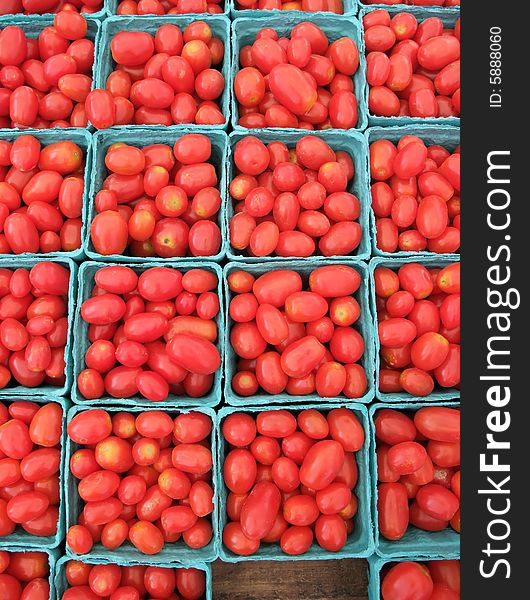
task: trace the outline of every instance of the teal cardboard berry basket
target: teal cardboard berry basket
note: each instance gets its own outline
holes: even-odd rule
[[[225,49],[222,65],[220,69],[225,81],[225,88],[218,102],[222,113],[225,117],[225,123],[220,125],[207,126],[209,130],[216,129],[226,129],[229,123],[231,66],[230,61],[230,20],[224,15],[168,15],[166,16],[137,16],[129,17],[113,16],[104,20],[97,50],[97,58],[95,66],[95,88],[105,89],[107,78],[114,69],[115,65],[111,52],[111,42],[114,36],[121,31],[139,31],[146,32],[154,36],[159,28],[165,24],[171,24],[177,26],[183,31],[186,26],[200,19],[208,24],[211,28],[214,36],[220,38],[224,45]],[[192,123],[183,125],[172,125],[171,128],[196,128]],[[158,128],[167,135],[168,130],[167,126],[152,126],[150,130]]]
[[[364,31],[363,18],[369,13],[379,9],[383,9],[389,12],[392,17],[401,12],[406,12],[414,15],[419,23],[429,18],[434,17],[440,18],[446,28],[453,28],[460,17],[460,7],[437,7],[398,5],[372,5],[367,7],[361,3],[361,9],[358,17],[361,23],[364,40]],[[425,118],[401,116],[391,117],[385,117],[374,115],[370,112],[368,104],[368,99],[370,88],[367,82],[365,87],[366,101],[369,127],[380,126],[384,127],[393,126],[400,126],[418,123],[458,126],[460,126],[460,117],[447,117]]]
[[[219,410],[217,428],[218,442],[217,446],[218,452],[219,478],[217,488],[219,495],[219,516],[220,558],[226,562],[233,562],[265,560],[276,560],[280,561],[295,560],[325,560],[349,558],[364,558],[369,556],[373,553],[374,549],[370,503],[371,490],[369,468],[369,454],[370,438],[367,408],[363,405],[340,402],[339,398],[334,400],[336,404],[329,403],[325,404],[284,405],[273,407],[225,407]],[[365,442],[362,448],[355,454],[359,474],[357,483],[354,490],[359,502],[358,511],[354,518],[354,530],[348,537],[346,545],[339,551],[334,553],[323,549],[314,541],[310,548],[305,554],[298,556],[291,556],[283,553],[278,543],[272,544],[262,544],[257,553],[250,556],[238,556],[226,548],[222,542],[222,531],[227,523],[226,506],[227,496],[229,492],[224,483],[222,468],[228,449],[222,434],[222,427],[223,421],[228,415],[239,412],[251,413],[256,414],[263,411],[282,409],[297,414],[304,409],[314,409],[325,412],[339,407],[345,407],[353,411],[359,420],[365,432]]]
[[[227,0],[231,16],[233,19],[241,17],[247,17],[255,19],[267,19],[273,16],[285,14],[285,11],[275,10],[254,10],[237,8],[237,0]],[[338,16],[355,16],[359,9],[358,0],[343,0],[343,14]],[[324,17],[336,14],[326,11],[307,12],[305,11],[288,11],[292,14],[303,16],[308,20],[312,20],[314,16],[320,16]]]
[[[444,12],[448,11],[451,12],[460,11],[460,7],[452,7],[428,6],[416,6],[403,2],[399,4],[385,4],[384,2],[369,4],[362,0],[358,0],[359,6],[361,10],[372,10],[383,9],[387,10],[392,9],[400,12],[405,11],[416,10],[419,8],[426,9],[438,13],[443,16]]]
[[[460,143],[460,128],[456,127],[424,124],[417,124],[400,127],[375,127],[367,129],[365,133],[368,149],[365,159],[365,168],[367,175],[365,179],[369,185],[368,193],[370,209],[371,237],[373,254],[391,258],[427,256],[438,257],[442,259],[459,260],[459,253],[441,254],[425,251],[420,252],[398,251],[391,253],[380,250],[377,245],[376,224],[376,218],[372,208],[370,165],[369,147],[374,142],[382,139],[389,140],[396,145],[403,136],[416,136],[423,140],[427,146],[441,145],[452,153]]]
[[[327,257],[337,260],[366,259],[370,258],[371,240],[370,218],[371,204],[369,194],[369,181],[366,169],[366,157],[368,153],[366,138],[360,133],[354,130],[343,131],[334,130],[330,131],[311,132],[311,136],[321,138],[335,151],[346,151],[352,158],[355,169],[354,179],[350,183],[347,191],[357,196],[360,202],[360,215],[358,219],[362,232],[361,242],[351,255]],[[265,144],[275,141],[283,142],[290,148],[294,148],[299,140],[308,135],[308,131],[294,130],[272,130],[259,130],[259,133],[252,133]],[[272,256],[260,257],[251,257],[232,247],[228,238],[227,243],[227,254],[229,259],[245,262],[256,262],[271,261],[284,262],[294,260],[298,260],[310,263],[325,257],[320,254],[304,258]],[[227,186],[237,174],[234,163],[234,146],[248,135],[236,130],[229,135],[229,156],[227,162]],[[234,203],[228,192],[225,216],[226,220],[225,231],[229,232],[230,222],[234,215]],[[316,253],[320,252],[317,245]]]
[[[227,168],[228,138],[224,131],[218,131],[206,128],[197,128],[193,130],[186,128],[181,129],[153,127],[127,127],[119,130],[113,129],[98,132],[93,136],[92,145],[93,166],[92,177],[86,210],[87,232],[84,241],[84,250],[87,256],[93,260],[105,261],[153,263],[166,261],[178,261],[186,259],[190,261],[221,261],[225,256],[228,243],[228,234],[226,230],[226,219],[224,215],[228,203],[227,188]],[[200,256],[174,257],[168,260],[158,256],[150,257],[139,257],[123,254],[104,255],[97,252],[92,242],[90,234],[90,226],[97,213],[95,209],[95,198],[97,194],[103,187],[103,183],[109,173],[105,164],[105,157],[108,149],[111,145],[119,142],[141,148],[154,144],[166,144],[172,147],[177,140],[190,133],[199,133],[207,136],[210,140],[212,149],[211,162],[215,167],[218,180],[218,188],[221,194],[221,205],[217,221],[221,234],[221,245],[217,254],[204,257]]]
[[[182,539],[173,543],[166,543],[163,549],[158,554],[152,555],[143,554],[127,540],[123,545],[113,550],[109,550],[100,543],[95,544],[89,553],[85,555],[77,555],[66,542],[66,555],[77,560],[83,560],[89,558],[105,564],[120,562],[120,564],[141,564],[161,566],[165,563],[179,563],[183,566],[192,567],[198,562],[208,563],[214,561],[218,556],[219,537],[218,532],[218,517],[219,505],[218,494],[219,468],[217,458],[216,415],[215,411],[207,407],[198,407],[194,409],[162,409],[157,402],[149,408],[135,406],[131,407],[122,405],[104,408],[111,415],[120,412],[141,413],[148,410],[162,410],[174,418],[179,415],[195,411],[208,415],[212,421],[212,430],[210,436],[210,440],[213,464],[212,469],[212,486],[214,490],[214,510],[211,515],[212,531],[212,538],[208,545],[199,549],[194,549],[187,546]],[[66,531],[77,523],[78,517],[82,511],[85,503],[78,494],[78,482],[67,465],[64,472],[66,507]],[[67,436],[66,443],[66,459],[65,464],[69,465],[72,454],[81,447]],[[68,424],[78,414],[83,411],[94,409],[94,407],[73,406],[69,411],[67,417]]]
[[[65,370],[65,383],[61,386],[53,386],[49,384],[44,384],[34,388],[30,388],[19,384],[12,378],[7,387],[0,391],[3,395],[18,396],[47,396],[58,397],[67,396],[70,392],[72,381],[72,361],[73,327],[75,304],[75,300],[77,292],[77,264],[70,258],[55,257],[50,259],[33,257],[10,257],[1,260],[2,268],[14,270],[21,268],[29,270],[38,263],[46,262],[50,261],[61,265],[70,271],[70,278],[67,302],[68,302],[67,312],[68,324],[68,328],[67,341],[64,352]]]
[[[374,368],[375,360],[372,315],[369,307],[368,292],[368,272],[366,264],[362,262],[345,261],[319,260],[312,263],[295,261],[286,262],[281,264],[262,263],[256,264],[248,264],[232,262],[226,265],[224,269],[224,285],[226,305],[225,358],[225,377],[224,398],[229,405],[236,406],[279,404],[313,403],[334,401],[345,402],[368,403],[373,399],[375,393],[374,380]],[[236,394],[232,388],[231,381],[237,370],[237,357],[230,343],[230,332],[234,323],[229,314],[229,306],[233,295],[228,286],[228,277],[230,273],[241,270],[246,271],[257,277],[272,270],[289,269],[293,270],[300,274],[306,284],[310,273],[319,267],[335,264],[344,264],[357,270],[361,276],[361,286],[354,295],[361,308],[361,316],[355,324],[355,327],[363,337],[365,346],[363,357],[359,362],[364,368],[367,379],[367,387],[364,395],[360,398],[348,399],[344,397],[334,399],[322,398],[316,394],[312,394],[304,396],[294,396],[286,393],[271,395],[263,392],[259,392],[251,397],[246,397]]]
[[[66,399],[49,396],[28,396],[27,400],[41,405],[45,405],[53,402],[60,405],[63,411],[62,420],[61,449],[61,459],[59,471],[60,497],[58,512],[57,530],[55,535],[45,536],[40,537],[27,532],[19,525],[11,535],[4,537],[0,537],[0,550],[17,551],[17,547],[26,549],[31,548],[35,550],[50,552],[61,544],[65,536],[65,489],[64,480],[65,470],[66,442],[66,434],[67,412],[71,405]],[[11,402],[24,400],[20,397],[0,396],[0,402],[8,406]]]
[[[117,9],[122,0],[105,0],[107,4],[108,14],[112,16],[117,15]],[[223,14],[229,15],[229,5],[228,0],[223,0],[222,5],[224,2]],[[210,13],[204,12],[202,13],[194,13],[194,15],[197,19],[201,19],[210,15]],[[159,15],[150,14],[152,15],[146,15],[152,18]],[[134,15],[126,15],[131,17],[134,18]]]
[[[55,566],[55,572],[54,585],[57,595],[57,600],[61,600],[66,590],[70,587],[66,577],[66,565],[72,559],[67,556],[62,556],[57,562]],[[146,565],[141,561],[123,559],[122,557],[113,557],[112,563],[109,563],[97,560],[89,556],[82,556],[82,563],[93,565],[102,564],[114,564],[127,567],[132,566],[156,566],[152,564]],[[209,564],[197,562],[190,566],[204,572],[206,586],[205,593],[200,600],[212,600],[212,570]],[[175,569],[182,568],[186,568],[176,563],[166,562],[161,562],[155,565],[158,567]]]
[[[397,558],[392,560],[386,560],[381,558],[376,555],[374,555],[368,559],[368,600],[381,600],[381,589],[383,569],[400,562],[410,562],[408,561],[424,563],[433,560],[428,556],[412,556],[405,559],[401,558]]]
[[[232,24],[232,70],[231,87],[232,95],[231,104],[232,126],[237,131],[246,131],[248,135],[254,135],[259,129],[250,130],[238,125],[239,117],[238,104],[233,90],[234,78],[240,69],[239,56],[240,51],[244,46],[253,44],[259,31],[265,27],[269,27],[275,30],[279,36],[289,37],[293,28],[300,23],[308,21],[321,28],[331,42],[343,37],[349,37],[356,43],[359,53],[359,68],[353,77],[355,93],[358,103],[358,122],[354,129],[362,131],[368,126],[368,116],[366,84],[366,67],[364,39],[360,22],[353,16],[345,17],[327,13],[307,13],[297,12],[293,14],[289,11],[282,12],[272,11],[266,20],[245,17],[237,18]],[[281,128],[285,131],[301,131],[298,129]],[[278,131],[279,127],[272,130]],[[338,129],[334,131],[345,131]]]
[[[446,401],[460,397],[460,390],[455,388],[442,388],[436,384],[432,393],[425,397],[416,397],[405,392],[393,393],[386,393],[379,391],[379,373],[381,364],[380,355],[381,350],[378,333],[378,328],[374,273],[378,267],[386,267],[397,271],[402,265],[412,263],[417,263],[421,264],[427,268],[442,268],[459,261],[456,259],[452,259],[440,257],[433,255],[426,257],[424,254],[419,256],[403,258],[373,258],[370,262],[369,266],[370,288],[370,299],[373,317],[372,329],[374,333],[375,347],[375,375],[376,399],[383,402],[421,402],[430,401],[435,402]]]
[[[402,411],[407,411],[412,414],[420,408],[434,406],[445,406],[459,408],[461,404],[457,401],[446,400],[434,403],[422,402],[395,404],[388,403],[374,404],[369,408],[369,416],[371,433],[370,462],[372,493],[372,512],[375,529],[375,552],[381,557],[386,558],[423,556],[432,559],[445,559],[460,558],[460,535],[449,526],[444,530],[436,532],[428,532],[410,525],[402,539],[395,541],[390,541],[384,538],[379,532],[377,503],[378,493],[378,478],[374,416],[377,411],[383,408],[389,408]]]
[[[19,255],[21,257],[61,257],[81,260],[84,256],[83,247],[83,243],[87,233],[87,209],[92,169],[92,139],[90,133],[86,130],[78,128],[69,128],[61,129],[35,130],[31,130],[30,134],[38,140],[43,147],[59,142],[66,141],[72,142],[78,145],[83,152],[85,166],[84,171],[84,190],[83,199],[81,239],[81,248],[71,251],[62,251],[36,254],[26,253]],[[0,140],[13,142],[18,138],[29,133],[27,130],[22,131],[14,129],[2,129],[0,132]],[[0,254],[0,259],[7,258],[12,258],[16,255],[10,254]]]
[[[81,304],[91,296],[94,285],[94,275],[99,269],[112,265],[108,263],[86,262],[81,265],[79,273],[79,289],[75,317],[75,343],[73,349],[74,384],[72,391],[72,399],[74,403],[89,406],[109,406],[117,404],[126,407],[153,407],[155,404],[138,394],[130,398],[114,398],[109,395],[93,400],[85,399],[79,391],[77,385],[77,377],[86,367],[84,358],[86,351],[90,345],[88,338],[88,324],[81,318]],[[168,262],[133,264],[127,265],[139,274],[153,267],[168,267],[184,272],[197,268],[201,268],[214,273],[218,278],[217,292],[220,304],[219,312],[215,319],[218,329],[218,339],[216,344],[223,361],[224,354],[224,320],[222,286],[222,271],[217,264],[203,261],[197,262],[183,261],[179,262],[167,261]],[[170,409],[178,407],[213,407],[221,402],[221,393],[222,365],[215,374],[212,388],[206,396],[195,398],[187,396],[177,396],[171,393],[165,401],[155,403],[160,409]]]
[[[48,14],[46,15],[34,15],[30,16],[20,15],[14,15],[0,16],[0,30],[8,26],[16,26],[22,29],[28,38],[37,38],[44,28],[53,26],[54,15]],[[86,38],[94,42],[95,48],[94,52],[95,58],[92,74],[93,81],[92,88],[95,88],[95,81],[96,71],[95,67],[101,28],[101,24],[99,18],[104,17],[105,11],[103,10],[94,15],[84,15],[87,22],[87,33]],[[58,134],[57,141],[64,139],[70,139],[65,137],[69,131],[81,128],[62,128],[51,130]],[[43,130],[28,128],[23,130],[25,134],[29,133],[34,134]],[[6,131],[13,131],[11,128]]]
[[[88,14],[82,13],[85,18],[96,19],[101,20],[107,17],[109,0],[102,0],[102,7],[99,11],[92,13]],[[49,19],[51,16],[52,20],[55,14],[56,13],[47,13],[41,14],[25,15],[21,13],[12,14],[5,15],[5,16],[16,19],[26,18],[37,19]]]
[[[19,553],[34,552],[36,551],[46,553],[49,569],[48,580],[50,587],[50,592],[47,600],[61,600],[61,598],[57,595],[54,583],[56,570],[57,562],[61,554],[59,549],[30,548],[26,546],[22,546],[18,547],[11,547],[7,548],[3,547],[0,549],[12,553],[18,552]],[[6,597],[5,600],[12,600]],[[34,596],[28,596],[29,599]]]

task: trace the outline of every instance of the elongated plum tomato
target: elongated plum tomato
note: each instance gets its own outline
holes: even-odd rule
[[[262,539],[269,533],[273,525],[281,503],[281,497],[279,489],[272,483],[264,481],[255,485],[251,492],[242,505],[240,519],[241,527],[244,534],[251,539]]]
[[[381,593],[384,600],[430,600],[433,592],[433,582],[427,568],[419,563],[409,562],[403,562],[397,564],[389,570],[382,580],[381,587]]]
[[[344,450],[340,443],[333,440],[324,440],[317,443],[309,449],[304,459],[300,469],[300,479],[301,483],[315,490],[321,490],[328,486],[334,479],[342,467],[344,460]]]
[[[313,106],[317,100],[317,93],[316,86],[312,86],[299,68],[293,65],[279,64],[274,67],[269,74],[269,84],[272,93],[282,105],[295,114],[302,115],[308,112]]]

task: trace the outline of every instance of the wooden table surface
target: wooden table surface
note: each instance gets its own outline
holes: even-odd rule
[[[213,565],[213,600],[367,600],[367,562],[363,560],[348,560],[312,561],[247,561],[235,564],[216,561]]]

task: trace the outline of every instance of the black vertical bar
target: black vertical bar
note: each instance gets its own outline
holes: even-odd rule
[[[528,42],[530,36],[526,3],[464,0],[462,10],[462,184],[463,208],[462,285],[463,289],[462,438],[462,599],[520,599],[530,597],[522,581],[530,569],[526,564],[526,552],[530,538],[528,488],[529,431],[526,418],[530,402],[528,344],[530,329],[528,320],[529,214],[530,195],[527,182],[530,175],[530,154],[528,150],[530,110],[523,91],[529,55]]]

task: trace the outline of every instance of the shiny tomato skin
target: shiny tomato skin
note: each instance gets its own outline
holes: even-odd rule
[[[444,442],[455,443],[460,441],[460,411],[449,407],[428,407],[417,410],[414,417],[414,422],[419,431],[428,438],[438,441]]]
[[[307,376],[320,362],[325,354],[325,347],[313,336],[306,336],[301,339],[289,345],[281,356],[281,366],[283,370],[289,377],[300,378]]]
[[[95,216],[92,222],[90,230],[91,238],[92,243],[96,252],[103,255],[118,254],[122,254],[127,246],[128,238],[128,232],[127,223],[123,217],[116,211],[112,210],[106,210]]]
[[[262,539],[269,533],[273,525],[278,511],[280,507],[281,499],[280,493],[275,484],[265,481],[256,484],[243,504],[241,510],[240,521],[243,534],[250,539]]]
[[[147,521],[139,521],[132,525],[129,531],[129,540],[141,553],[150,555],[157,554],[164,546],[163,536],[158,527]]]
[[[49,505],[49,500],[47,496],[41,492],[26,492],[18,495],[10,500],[7,505],[7,515],[13,522],[18,524],[33,520],[43,515]]]
[[[283,552],[288,555],[295,556],[303,554],[309,550],[313,541],[313,532],[311,528],[307,526],[300,527],[296,526],[288,528],[282,535],[280,541],[280,545]]]
[[[383,483],[378,485],[378,496],[377,503],[379,531],[386,539],[393,540],[401,539],[407,529],[409,522],[408,496],[405,486],[399,483]]]
[[[252,442],[256,435],[256,425],[254,419],[249,415],[242,413],[235,413],[228,416],[223,420],[222,430],[225,440],[234,446],[241,447],[247,446]]]
[[[259,549],[260,545],[260,539],[252,540],[244,535],[240,524],[236,522],[233,522],[226,525],[223,530],[223,544],[232,552],[241,556],[249,556],[256,553]]]
[[[185,600],[199,600],[205,592],[206,584],[205,575],[203,571],[193,568],[178,568],[176,571],[176,586],[178,591]]]
[[[397,116],[400,108],[400,104],[398,96],[390,89],[385,86],[376,86],[370,88],[369,97],[369,104],[370,112],[378,116],[389,117]]]
[[[275,352],[267,352],[257,357],[256,368],[256,378],[258,383],[267,393],[276,394],[282,393],[288,382],[288,377],[283,371],[281,365],[281,358],[279,354]]]
[[[346,296],[350,295],[356,292],[360,285],[360,275],[355,269],[342,265],[330,265],[315,269],[311,274],[309,278],[309,286],[312,291],[321,295],[325,298],[330,298]]]
[[[299,68],[293,65],[281,64],[274,66],[269,75],[269,83],[271,91],[279,103],[295,114],[302,115],[308,112],[313,106],[317,99],[316,87],[312,86]]]
[[[20,471],[22,476],[26,481],[35,482],[48,478],[58,472],[60,463],[60,451],[55,448],[41,448],[31,452],[23,458],[20,464]]]
[[[459,499],[453,493],[442,486],[435,484],[429,484],[421,487],[416,496],[416,501],[420,509],[431,517],[443,521],[450,521],[459,508]]]
[[[345,452],[357,452],[362,448],[365,438],[365,434],[361,424],[353,411],[345,408],[332,409],[328,414],[327,418],[331,438],[341,443]]]
[[[417,432],[416,428],[412,420],[402,412],[391,409],[382,409],[376,412],[374,421],[376,433],[376,437],[387,444],[394,445],[401,442],[412,441],[416,438]]]
[[[283,306],[287,297],[291,294],[302,290],[302,281],[300,275],[294,271],[284,270],[275,270],[260,276],[253,284],[253,292],[260,304],[267,303],[279,308]]]
[[[90,410],[81,412],[75,416],[70,422],[67,429],[69,435],[74,442],[81,444],[95,444],[109,436],[112,430],[112,423],[109,415],[106,411],[99,409],[92,409]]]
[[[340,129],[350,129],[356,127],[358,120],[358,106],[357,99],[354,93],[349,91],[339,91],[332,96],[328,109],[329,111],[329,116],[332,127]]]
[[[394,445],[389,449],[387,457],[389,467],[393,470],[401,475],[411,475],[421,469],[427,460],[427,454],[424,447],[419,443],[412,441],[407,441]]]
[[[326,550],[332,552],[336,552],[342,549],[346,543],[347,539],[347,535],[346,526],[343,519],[338,515],[322,515],[316,520],[315,531],[315,536],[319,545]]]
[[[411,562],[402,562],[391,568],[382,580],[381,590],[383,598],[387,600],[430,600],[433,592],[433,582],[428,570],[422,564]]]
[[[328,486],[333,480],[339,472],[344,460],[344,451],[341,444],[332,440],[324,440],[317,443],[310,448],[304,459],[300,469],[300,481],[306,486],[316,490],[320,490]]]
[[[295,432],[296,428],[296,420],[292,414],[284,410],[274,410],[270,411],[265,411],[258,414],[256,421],[257,430],[262,435],[278,438],[283,438],[288,436]]]

